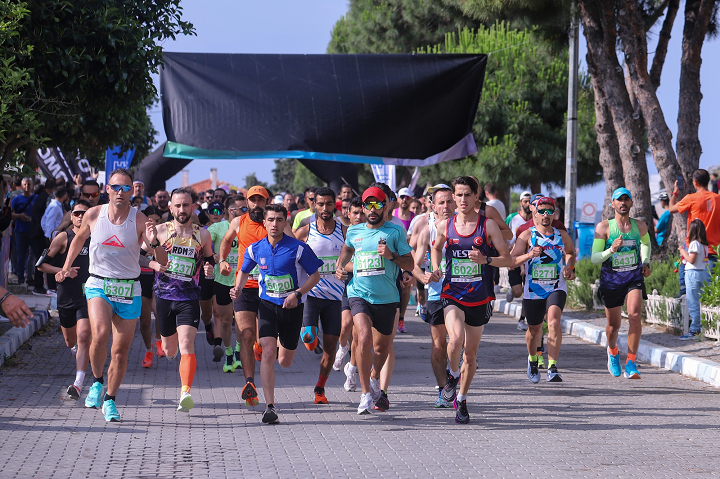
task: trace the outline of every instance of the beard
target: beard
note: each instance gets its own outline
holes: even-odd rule
[[[248,213],[252,221],[258,223],[262,223],[264,219],[264,211],[261,207],[256,207],[251,210]]]
[[[530,215],[531,213],[530,207],[528,206],[527,208],[523,207],[522,208],[525,214],[526,215]]]
[[[374,225],[379,224],[382,220],[383,222],[383,216],[384,215],[372,213],[374,214],[367,215],[366,220],[368,224]]]
[[[327,221],[328,221],[333,218],[333,213],[331,212],[323,212],[318,215],[322,220]]]
[[[186,224],[191,219],[191,215],[182,215],[184,216],[177,215],[179,216],[175,216],[175,220],[180,224]]]

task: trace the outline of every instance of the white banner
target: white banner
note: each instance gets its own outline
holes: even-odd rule
[[[371,166],[376,183],[377,182],[381,182],[387,184],[393,192],[396,192],[396,166],[392,165],[382,165],[372,164]]]

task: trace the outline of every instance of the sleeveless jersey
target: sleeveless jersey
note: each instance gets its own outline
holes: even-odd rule
[[[168,254],[169,266],[165,273],[155,272],[155,278],[154,291],[157,298],[168,300],[179,301],[200,300],[199,280],[203,262],[202,246],[200,236],[200,226],[192,224],[192,234],[190,238],[179,237],[173,222],[167,222],[167,238],[162,246]]]
[[[323,261],[323,265],[319,268],[321,278],[318,283],[308,294],[313,297],[332,300],[341,300],[344,291],[345,283],[335,278],[336,263],[344,244],[342,225],[339,221],[335,221],[335,230],[329,235],[322,234],[318,231],[316,222],[310,222],[307,243],[318,258]]]
[[[88,238],[73,263],[71,267],[79,267],[78,274],[75,278],[68,277],[62,282],[57,284],[57,299],[58,307],[65,308],[77,308],[86,304],[86,300],[83,289],[83,286],[89,277],[89,254],[90,238]],[[65,253],[56,257],[54,262],[61,267],[64,263],[67,255],[67,251],[76,234],[70,228],[66,230],[67,236],[67,245]]]
[[[406,220],[401,219],[398,214],[398,209],[396,209],[393,214],[394,217],[398,218],[402,223],[406,231],[408,230],[413,218],[415,217],[415,213],[411,212],[410,219]]]
[[[137,210],[131,207],[125,221],[119,225],[112,224],[108,218],[108,204],[102,206],[95,226],[91,233],[89,252],[89,273],[103,278],[120,279],[134,279],[139,277],[141,271],[139,264],[140,246],[136,223]]]
[[[601,268],[600,285],[603,289],[618,289],[626,285],[631,282],[643,280],[644,278],[641,271],[642,267],[640,255],[640,247],[641,243],[639,231],[636,220],[630,218],[631,230],[627,233],[622,233],[617,226],[616,220],[612,219],[608,221],[609,227],[609,234],[606,242],[605,249],[610,248],[615,240],[619,237],[623,238],[622,246],[603,263]]]
[[[437,282],[432,283],[432,282],[427,285],[428,292],[427,301],[439,301],[441,298],[443,280],[442,279]],[[431,212],[429,215],[429,221],[430,249],[434,246],[437,236],[437,229],[434,216]],[[446,273],[446,261],[441,261],[441,269],[445,275]],[[446,245],[443,248],[443,256],[446,256]],[[428,270],[431,270],[432,266],[430,261],[427,266]]]
[[[443,282],[441,298],[449,299],[466,306],[478,306],[495,299],[494,292],[493,269],[487,265],[480,265],[471,261],[468,256],[470,250],[477,249],[482,254],[486,256],[490,254],[485,227],[487,219],[484,215],[479,215],[476,229],[468,236],[462,236],[456,230],[455,226],[456,216],[449,218],[447,222],[445,253],[446,272]]]
[[[241,263],[248,246],[268,236],[263,223],[256,223],[250,219],[249,213],[242,216],[240,220],[237,234],[238,242],[237,253]],[[250,275],[244,287],[245,288],[258,289],[259,270],[257,264],[250,273]],[[239,266],[236,271],[236,277],[240,270]]]
[[[557,229],[553,227],[553,235],[544,236],[534,227],[530,228],[531,234],[528,250],[536,246],[543,247],[543,253],[538,257],[532,258],[526,262],[526,279],[524,289],[524,299],[546,299],[552,292],[560,290],[567,292],[567,285],[562,273],[564,265],[564,247],[561,235]]]

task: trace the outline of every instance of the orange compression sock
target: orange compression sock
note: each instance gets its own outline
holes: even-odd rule
[[[179,367],[179,371],[181,379],[182,387],[181,391],[186,392],[190,390],[193,381],[196,368],[196,358],[195,354],[186,354],[181,356]]]

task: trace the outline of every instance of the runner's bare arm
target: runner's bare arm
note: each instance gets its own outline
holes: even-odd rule
[[[139,239],[143,248],[147,251],[152,251],[155,261],[162,265],[167,265],[168,259],[167,252],[161,246],[165,237],[163,234],[162,241],[159,232],[161,229],[166,228],[164,224],[156,226],[154,222],[150,221],[144,213],[137,211],[137,224]],[[158,244],[157,248],[152,247],[153,244]]]
[[[236,239],[241,217],[236,217],[231,221],[227,231],[221,241],[218,253],[219,257],[220,271],[222,275],[227,276],[231,273],[231,265],[225,260],[231,251],[233,241]]]
[[[67,246],[67,233],[63,231],[54,238],[51,243],[46,254],[48,259],[52,259],[59,253],[64,252]],[[38,270],[44,273],[55,274],[61,271],[62,268],[52,265],[47,262],[43,262],[38,268]]]
[[[486,224],[486,232],[488,239],[499,253],[499,257],[493,257],[492,261],[492,265],[498,267],[505,267],[509,266],[513,263],[513,259],[511,258],[507,243],[498,223],[489,218]]]
[[[71,223],[71,212],[69,211],[64,214],[64,215],[62,220],[60,224],[54,231],[56,232],[60,232],[65,230]]]
[[[308,238],[310,225],[309,224],[299,228],[299,229],[295,231],[295,236],[299,241],[306,242]]]
[[[542,250],[539,248],[534,248],[529,251],[528,250],[530,234],[529,230],[525,230],[517,238],[512,250],[511,255],[513,262],[509,268],[515,268],[531,259],[531,258],[539,256],[539,252],[536,250]]]
[[[85,214],[79,231],[69,246],[65,263],[61,271],[56,274],[56,281],[61,282],[67,277],[75,277],[78,273],[70,267],[83,247],[85,242],[90,236],[92,228],[97,220],[101,207],[101,205],[88,209]]]
[[[336,264],[336,278],[344,281],[347,277],[347,272],[345,268],[354,253],[354,248],[349,247],[344,244]]]
[[[418,280],[426,284],[426,274],[421,268],[425,261],[429,246],[429,233],[426,229],[417,234],[413,233],[413,238],[415,239],[414,258],[415,265],[412,272],[414,277]]]
[[[488,218],[493,220],[499,228],[502,234],[503,239],[508,240],[512,240],[513,234],[509,227],[496,209],[490,205],[486,205],[485,211]]]
[[[284,233],[289,236],[295,238],[295,232],[292,230],[290,222],[287,222],[284,229]]]
[[[442,255],[442,250],[447,240],[445,234],[447,226],[447,220],[444,220],[436,225],[437,231],[437,236],[434,244],[431,249],[431,262],[433,271],[432,276],[432,281],[438,281],[441,277],[442,273],[441,269]]]
[[[560,231],[564,247],[565,256],[565,260],[566,266],[563,273],[567,280],[571,280],[575,279],[575,268],[574,270],[576,259],[575,248],[574,243],[566,231]]]

